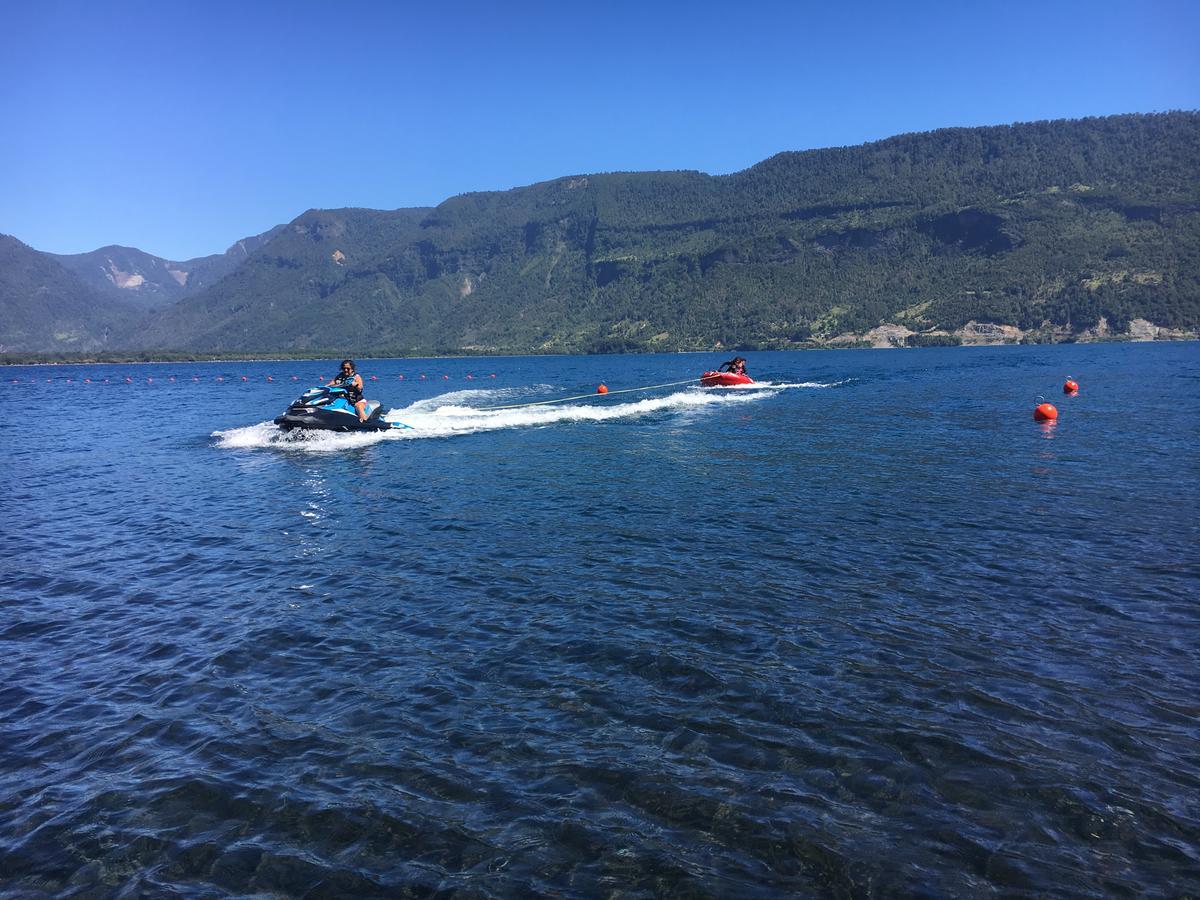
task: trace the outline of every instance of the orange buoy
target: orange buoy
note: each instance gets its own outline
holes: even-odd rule
[[[377,376],[373,375],[371,375],[369,380],[373,381],[377,381],[378,380]]]
[[[448,380],[449,379],[449,375],[448,374],[444,374],[443,377],[444,380]]]
[[[597,394],[606,394],[609,390],[605,384],[601,383],[597,389]]]
[[[402,374],[400,374],[397,376],[399,380],[404,380],[404,377],[406,377]]]
[[[1068,377],[1063,386],[1063,394],[1073,394],[1078,392],[1079,386],[1075,381]]]
[[[491,378],[496,378],[496,374],[494,373],[493,373],[488,376]]]
[[[1033,415],[1034,421],[1052,421],[1057,419],[1058,413],[1056,409],[1052,404],[1046,403],[1042,403],[1035,408]]]

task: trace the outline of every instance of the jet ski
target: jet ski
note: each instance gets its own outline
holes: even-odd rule
[[[392,411],[386,410],[377,401],[367,401],[365,408],[368,417],[361,422],[346,390],[341,387],[318,386],[307,390],[289,406],[285,412],[273,420],[284,432],[294,429],[324,430],[344,432],[365,431],[373,432],[412,427],[401,423],[388,421],[384,418]]]

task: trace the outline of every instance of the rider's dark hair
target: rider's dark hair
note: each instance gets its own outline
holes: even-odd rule
[[[344,366],[349,364],[352,370],[356,370],[355,362],[351,359],[343,359],[341,365]]]

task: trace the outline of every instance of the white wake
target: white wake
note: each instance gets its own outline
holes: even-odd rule
[[[787,384],[761,382],[729,388],[690,388],[662,396],[629,401],[609,399],[602,395],[561,404],[525,405],[512,408],[488,409],[526,402],[535,394],[543,397],[554,389],[547,384],[530,388],[461,390],[417,401],[407,407],[392,409],[384,419],[409,426],[388,431],[348,433],[296,429],[285,433],[269,422],[213,432],[217,447],[228,449],[250,449],[269,448],[310,452],[338,452],[388,441],[404,441],[443,438],[504,429],[552,426],[559,423],[599,422],[640,417],[662,412],[699,410],[753,402],[769,397],[786,388],[819,388],[836,386],[814,382]]]

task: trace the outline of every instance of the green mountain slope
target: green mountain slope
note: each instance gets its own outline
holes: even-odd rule
[[[857,337],[882,325],[893,325],[912,342],[948,340],[970,323],[994,323],[1057,339],[1125,331],[1137,318],[1174,329],[1196,330],[1200,318],[1200,115],[1176,112],[910,134],[859,147],[780,154],[743,172],[717,178],[694,172],[605,174],[569,177],[517,190],[456,196],[430,211],[313,210],[293,223],[229,278],[157,315],[141,338],[157,347],[239,351],[353,348],[359,353],[568,352],[632,349],[700,349],[723,345],[789,346]]]
[[[910,344],[1194,335],[1200,328],[1200,113],[1180,112],[913,133],[862,146],[782,153],[739,173],[715,177],[696,172],[613,173],[573,176],[508,191],[461,195],[428,210],[314,210],[219,257],[173,263],[117,247],[69,258],[0,262],[0,343],[16,349],[111,349],[189,352],[415,354],[578,352],[875,344]],[[135,292],[117,280],[140,276]]]
[[[109,348],[114,332],[128,333],[138,316],[136,307],[118,300],[102,302],[79,278],[48,255],[40,252],[7,235],[0,235],[0,352],[13,353],[48,350],[85,352]]]
[[[393,326],[393,320],[404,314],[398,292],[386,286],[375,273],[391,247],[408,242],[419,233],[419,224],[429,209],[386,211],[352,209],[335,211],[309,211],[293,221],[215,287],[160,312],[141,323],[138,335],[127,340],[140,346],[216,350],[290,350],[361,345],[363,336]],[[362,296],[352,305],[331,298],[343,290]],[[371,285],[380,285],[381,296],[373,296]]]
[[[135,248],[112,246],[81,254],[46,254],[79,277],[82,282],[102,296],[115,298],[140,309],[148,310],[169,306],[184,297],[209,287],[233,271],[255,251],[277,235],[285,227],[281,225],[261,234],[239,240],[223,253],[177,262],[155,256]]]

